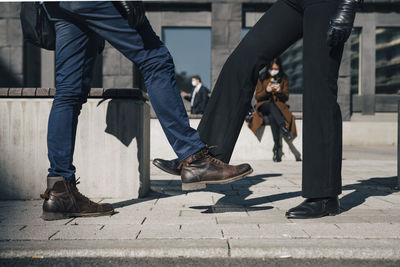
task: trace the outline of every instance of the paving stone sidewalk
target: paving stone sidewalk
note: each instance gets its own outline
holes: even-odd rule
[[[110,217],[80,218],[50,222],[45,222],[40,219],[42,201],[0,201],[0,257],[65,256],[89,256],[160,257],[164,256],[209,257],[281,257],[314,258],[322,257],[335,258],[371,258],[400,259],[400,192],[394,190],[397,180],[397,161],[394,147],[369,148],[349,147],[345,150],[343,164],[343,193],[340,197],[342,211],[341,215],[310,220],[294,220],[284,218],[285,211],[301,202],[301,163],[289,160],[277,164],[270,161],[256,161],[250,162],[255,172],[247,178],[230,184],[208,186],[206,190],[186,193],[181,191],[179,177],[168,175],[152,167],[152,191],[148,197],[141,199],[131,199],[111,200],[118,212]]]

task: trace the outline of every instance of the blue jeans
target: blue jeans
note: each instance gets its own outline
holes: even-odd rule
[[[148,21],[137,31],[129,27],[127,20],[123,19],[111,2],[66,2],[61,2],[61,6],[70,13],[63,19],[57,19],[55,23],[56,33],[56,92],[49,119],[47,140],[48,146],[48,155],[50,163],[49,177],[62,176],[68,179],[74,179],[75,169],[73,162],[73,156],[78,118],[82,106],[86,101],[90,87],[91,77],[96,56],[98,52],[98,45],[102,38],[106,40],[136,65],[142,72],[151,102],[169,142],[180,160],[184,159],[200,150],[206,145],[200,140],[198,132],[190,127],[188,117],[178,90],[176,86],[174,65],[173,60],[168,50],[153,31]]]

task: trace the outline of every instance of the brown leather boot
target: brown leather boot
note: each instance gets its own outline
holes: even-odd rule
[[[98,204],[91,201],[91,200],[80,193],[76,186],[77,182],[69,182],[63,177],[47,177],[47,188],[44,194],[41,194],[41,198],[44,199],[42,220],[53,220],[64,219],[72,217],[92,217],[112,214],[114,212],[112,204]]]
[[[202,189],[206,188],[206,184],[223,184],[238,180],[248,175],[254,171],[249,164],[243,164],[235,166],[227,164],[211,156],[207,147],[206,147],[182,161],[180,166],[181,168],[182,190],[186,191]]]

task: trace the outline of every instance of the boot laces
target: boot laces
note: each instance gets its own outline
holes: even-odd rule
[[[81,193],[80,194],[79,190],[76,185],[80,184],[80,177],[78,177],[75,182],[71,183],[72,187],[72,192],[75,196],[76,197],[82,200],[87,202],[91,205],[97,205],[87,197]]]
[[[40,197],[43,199],[47,200],[51,197],[49,196],[50,190],[48,189],[47,188],[43,194],[40,194]]]
[[[203,151],[205,157],[209,159],[210,161],[222,166],[229,165],[211,155],[209,151],[211,149],[217,147],[215,146],[209,146],[207,145],[206,147],[207,149]]]
[[[219,165],[223,165],[221,166],[227,165],[227,164],[220,160],[214,157],[209,154],[208,155],[207,153],[206,158],[211,159],[209,160]]]

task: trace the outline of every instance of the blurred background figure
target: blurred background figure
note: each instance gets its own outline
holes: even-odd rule
[[[208,102],[209,96],[209,89],[206,87],[202,85],[200,76],[193,76],[192,78],[192,82],[193,90],[191,94],[187,94],[186,92],[182,91],[181,93],[184,98],[185,99],[191,103],[191,114],[203,114]]]
[[[297,136],[295,121],[295,118],[289,109],[289,105],[286,104],[289,97],[288,82],[288,78],[283,69],[280,58],[275,58],[266,66],[265,70],[261,72],[256,87],[255,98],[257,102],[255,109],[248,124],[249,127],[256,135],[261,126],[270,124],[274,142],[273,153],[273,162],[281,162],[282,153],[282,147],[281,134],[289,145],[290,148],[295,155],[297,161],[300,161],[300,154],[294,147],[292,143],[293,139]]]

